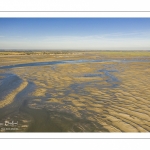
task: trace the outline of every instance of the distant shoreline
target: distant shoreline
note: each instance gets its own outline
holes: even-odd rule
[[[0,52],[34,52],[32,53],[37,52],[46,52],[50,53],[59,52],[70,52],[68,53],[72,52],[70,53],[79,52],[150,52],[150,50],[46,50],[42,49],[44,50],[40,49],[41,50],[35,49],[31,50],[27,49],[20,49],[22,50],[14,49],[5,49],[7,50],[3,49],[0,49]]]

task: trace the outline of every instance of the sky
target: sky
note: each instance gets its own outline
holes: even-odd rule
[[[0,49],[16,49],[20,50],[23,49],[32,50],[36,49],[41,50],[150,50],[150,18],[0,18]]]

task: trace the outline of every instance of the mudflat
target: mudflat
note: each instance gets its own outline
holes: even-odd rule
[[[14,51],[10,52],[0,52],[0,131],[3,132],[149,132],[150,130],[150,51],[51,51],[25,52],[22,51],[18,52]]]

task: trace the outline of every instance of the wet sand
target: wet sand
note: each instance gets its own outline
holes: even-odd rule
[[[71,52],[54,54],[48,53],[44,54],[39,52],[38,54],[33,53],[29,55],[16,53],[10,53],[0,55],[0,123],[4,123],[6,120],[12,122],[10,121],[18,122],[18,126],[6,126],[0,124],[1,132],[149,132],[150,130],[150,59],[150,52],[139,51],[141,52]]]

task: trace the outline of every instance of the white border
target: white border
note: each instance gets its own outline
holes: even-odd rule
[[[26,138],[33,139],[44,139],[42,138],[49,139],[150,139],[150,133],[85,133],[87,132],[79,133],[69,133],[65,132],[59,133],[55,132],[37,133],[30,133],[27,132],[23,133],[0,133],[0,139],[11,139],[15,138],[22,139]]]
[[[0,10],[3,11],[46,11],[50,10],[53,11],[100,11],[98,10],[105,11],[149,11],[149,0],[1,0],[0,3]]]
[[[22,17],[29,18],[35,17],[36,18],[57,18],[55,17],[60,18],[60,17],[71,18],[81,18],[85,17],[83,18],[88,18],[92,17],[95,18],[99,17],[104,18],[109,17],[114,18],[112,17],[120,18],[124,18],[128,17],[129,18],[134,18],[132,17],[137,18],[141,17],[144,18],[142,17],[150,18],[150,12],[0,12],[0,17],[2,18],[6,18],[6,17],[8,18],[13,17],[18,18]]]

